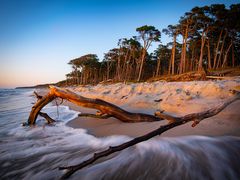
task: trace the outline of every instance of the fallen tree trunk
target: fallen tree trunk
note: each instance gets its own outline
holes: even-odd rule
[[[62,179],[66,179],[68,178],[77,171],[91,164],[97,160],[101,158],[122,150],[137,144],[144,141],[148,140],[169,130],[173,128],[187,123],[191,121],[193,121],[192,127],[194,127],[202,120],[209,117],[216,115],[229,105],[237,100],[240,100],[240,92],[233,91],[234,94],[235,92],[235,96],[234,96],[225,102],[219,105],[214,108],[212,108],[203,112],[197,113],[188,114],[188,115],[181,117],[172,116],[166,113],[162,112],[156,112],[156,115],[171,121],[171,123],[161,126],[157,129],[142,136],[140,136],[122,144],[115,146],[111,146],[106,150],[96,153],[93,154],[93,156],[79,164],[71,166],[61,167],[59,167],[59,170],[67,170],[67,172],[60,178]]]
[[[168,120],[170,122],[168,124],[164,125],[153,131],[145,135],[141,136],[119,145],[115,146],[110,146],[107,150],[96,153],[90,158],[77,165],[58,168],[61,170],[68,170],[60,179],[65,179],[70,177],[74,173],[78,170],[91,164],[100,158],[107,156],[118,151],[120,151],[134,145],[147,140],[177,126],[193,121],[192,127],[196,126],[200,121],[204,119],[215,115],[222,111],[227,106],[235,101],[240,99],[239,87],[235,90],[231,91],[234,95],[226,101],[213,108],[202,112],[189,114],[185,116],[179,117],[173,116],[168,114],[163,111],[156,111],[155,116],[146,114],[138,113],[133,113],[126,111],[115,105],[99,99],[94,99],[86,98],[66,89],[51,86],[48,94],[42,97],[35,94],[38,99],[36,103],[32,108],[28,121],[27,125],[34,125],[36,121],[37,116],[40,115],[46,118],[49,123],[53,122],[49,116],[45,113],[40,112],[43,107],[50,102],[58,97],[69,101],[80,106],[84,107],[97,109],[100,111],[96,115],[88,114],[81,114],[78,116],[88,116],[98,118],[103,118],[114,117],[124,122],[129,122],[156,121],[164,119]]]
[[[71,91],[66,89],[60,88],[54,86],[50,86],[50,89],[48,94],[40,98],[32,108],[28,120],[28,125],[33,125],[36,123],[36,119],[39,113],[43,107],[55,99],[59,97],[60,98],[65,99],[79,106],[96,109],[100,111],[101,112],[96,115],[99,117],[114,117],[124,122],[149,122],[162,120],[162,119],[153,115],[146,114],[140,113],[132,113],[125,110],[115,105],[100,99],[93,99],[84,97],[77,94]]]

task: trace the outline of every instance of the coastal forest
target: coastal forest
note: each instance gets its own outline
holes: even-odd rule
[[[188,72],[199,72],[203,71],[208,72],[226,69],[236,67],[240,65],[240,4],[233,4],[228,8],[223,4],[213,4],[213,5],[201,7],[195,7],[183,15],[175,25],[169,25],[165,28],[160,30],[151,25],[145,25],[136,28],[136,34],[130,38],[123,38],[119,39],[116,46],[104,54],[104,57],[101,61],[96,54],[87,54],[77,58],[70,60],[68,64],[72,67],[72,71],[66,75],[66,80],[61,83],[68,85],[75,85],[96,84],[100,82],[138,82],[161,77],[187,73]],[[161,44],[161,34],[169,35],[170,42],[166,44]],[[157,47],[152,53],[148,53],[148,49],[154,43],[158,43]]]

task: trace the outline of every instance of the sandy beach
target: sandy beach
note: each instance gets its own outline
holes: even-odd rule
[[[109,85],[83,86],[76,87],[70,89],[83,96],[93,98],[99,98],[115,104],[126,110],[133,112],[138,112],[152,114],[159,109],[163,109],[168,112],[178,116],[185,115],[190,113],[203,111],[214,107],[220,103],[225,101],[233,95],[229,92],[240,84],[240,77],[236,77],[230,80],[212,81],[175,82],[168,83],[164,82],[130,84],[123,84],[121,83]],[[232,136],[240,136],[240,101],[236,101],[230,105],[217,115],[202,121],[195,128],[191,127],[191,123],[188,123],[170,130],[162,134],[161,136],[168,137],[194,135],[217,136],[231,135]],[[87,117],[79,117],[67,123],[67,125],[76,128],[81,128],[86,129],[88,133],[98,137],[102,137],[114,135],[126,135],[132,137],[141,136],[157,128],[162,125],[167,123],[167,121],[153,122],[129,123],[124,123],[114,118],[104,119],[99,119]],[[95,113],[97,110],[82,108],[68,102],[63,103],[72,109],[84,113]]]

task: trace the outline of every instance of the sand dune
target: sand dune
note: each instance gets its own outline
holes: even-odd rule
[[[221,102],[225,101],[232,96],[231,89],[240,85],[240,77],[236,77],[230,80],[208,81],[176,82],[159,82],[149,83],[127,84],[120,83],[109,85],[85,86],[80,86],[71,89],[83,96],[93,98],[99,98],[115,104],[131,112],[139,112],[153,114],[156,110],[161,109],[178,116],[201,111],[214,107]],[[205,135],[211,136],[228,135],[240,136],[240,102],[237,101],[215,116],[202,121],[197,127],[192,128],[190,123],[184,125],[171,130],[163,134],[163,136]],[[148,123],[124,123],[114,118],[106,119],[99,119],[81,117],[69,122],[68,125],[77,128],[84,128],[88,130],[88,132],[97,136],[105,136],[119,134],[127,135],[135,137],[136,136],[142,135],[158,127],[162,124],[166,123],[166,121]],[[78,107],[69,103],[64,103],[75,110],[82,112],[96,112],[94,110]]]

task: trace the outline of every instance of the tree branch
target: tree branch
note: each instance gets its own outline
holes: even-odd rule
[[[97,160],[101,158],[109,155],[127,148],[134,145],[152,138],[153,137],[159,135],[168,130],[172,128],[180,125],[186,123],[186,122],[181,121],[183,122],[177,122],[162,126],[159,128],[147,134],[136,138],[125,143],[121,144],[117,146],[111,146],[106,150],[96,153],[90,158],[77,165],[64,167],[59,167],[59,170],[63,170],[67,169],[68,171],[60,178],[62,179],[66,179],[68,178],[74,173],[78,170],[79,170],[91,164]]]
[[[42,99],[43,96],[40,95],[35,91],[33,92],[35,96],[38,100]]]
[[[81,113],[77,115],[80,117],[89,117],[102,119],[106,119],[111,117],[113,116],[105,114],[101,115],[87,113]]]
[[[215,115],[222,111],[227,106],[235,101],[240,99],[240,93],[235,91],[236,95],[231,98],[227,101],[221,104],[216,107],[206,111],[198,113],[193,113],[182,117],[178,117],[172,116],[166,113],[161,112],[157,113],[159,117],[168,119],[172,121],[170,124],[164,125],[153,131],[145,135],[134,138],[134,139],[119,145],[115,146],[111,146],[106,150],[96,153],[90,158],[77,165],[64,167],[59,167],[59,170],[69,170],[60,178],[62,179],[66,179],[68,178],[77,171],[91,164],[97,160],[101,158],[130,147],[139,143],[150,139],[158,135],[160,135],[164,132],[175,127],[186,123],[191,121],[195,121],[192,125],[193,127],[197,125],[199,121],[204,119]]]
[[[39,111],[47,104],[53,100],[58,97],[65,99],[73,103],[84,107],[98,109],[100,112],[96,114],[81,114],[78,116],[87,116],[99,118],[106,118],[111,116],[116,118],[124,122],[134,122],[151,121],[155,121],[159,120],[166,119],[170,121],[170,123],[162,126],[155,130],[145,135],[136,138],[124,143],[117,146],[110,146],[107,150],[96,153],[90,158],[77,165],[65,167],[59,167],[60,170],[66,169],[68,170],[62,177],[63,180],[69,177],[78,170],[91,164],[100,158],[122,150],[141,142],[145,141],[155,136],[159,135],[168,130],[191,121],[193,121],[192,127],[197,125],[200,121],[204,119],[215,115],[222,111],[227,106],[235,101],[240,99],[240,94],[239,90],[234,90],[232,91],[235,95],[226,101],[213,108],[202,112],[189,114],[184,116],[180,117],[173,116],[163,111],[157,111],[154,116],[146,114],[138,113],[133,113],[126,111],[115,105],[99,99],[92,99],[81,96],[69,90],[51,86],[49,93],[45,96],[41,97],[32,108],[28,121],[28,125],[34,125],[38,114],[46,118],[49,123],[53,121],[48,119],[51,118],[45,113]],[[34,94],[39,97],[37,93]]]
[[[48,124],[53,124],[51,123],[57,122],[55,120],[50,117],[47,113],[39,112],[39,115],[45,118]]]
[[[93,99],[84,97],[77,94],[67,89],[59,88],[54,86],[50,86],[50,89],[48,94],[44,96],[36,102],[36,104],[32,107],[32,111],[30,113],[28,121],[28,125],[34,125],[38,114],[45,105],[49,103],[56,98],[60,98],[65,99],[79,106],[90,108],[97,109],[103,114],[114,117],[124,122],[149,122],[162,120],[162,119],[153,115],[146,114],[142,113],[132,113],[125,110],[115,105],[100,99]]]

